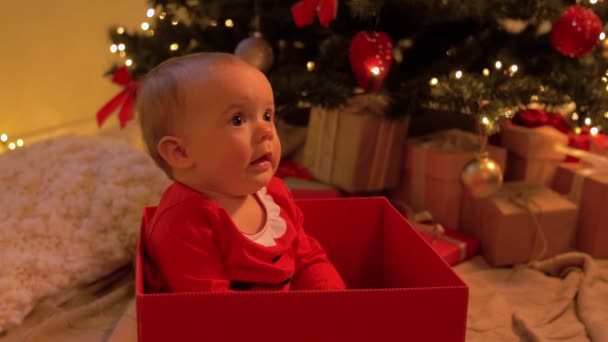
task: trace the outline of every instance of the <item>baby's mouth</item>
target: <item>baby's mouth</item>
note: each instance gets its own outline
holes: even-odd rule
[[[255,165],[260,164],[267,161],[270,162],[271,160],[271,155],[272,154],[268,153],[261,156],[261,157],[255,160],[250,163],[251,165]]]

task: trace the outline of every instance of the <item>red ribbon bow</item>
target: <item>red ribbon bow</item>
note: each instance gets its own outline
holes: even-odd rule
[[[318,16],[320,22],[324,27],[328,27],[331,21],[335,19],[337,15],[337,10],[338,4],[337,0],[304,0],[297,3],[291,7],[292,16],[297,27],[301,27],[312,24],[316,13]]]
[[[126,66],[122,66],[114,72],[112,79],[113,83],[124,86],[123,90],[103,106],[97,113],[97,118],[98,126],[101,127],[104,121],[119,107],[121,107],[118,116],[121,128],[124,128],[128,122],[134,118],[134,108],[136,92],[139,87],[140,83],[133,80]]]

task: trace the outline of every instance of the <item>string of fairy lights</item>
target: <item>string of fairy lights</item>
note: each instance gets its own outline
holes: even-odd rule
[[[5,133],[1,133],[3,134],[0,134],[0,141],[5,149],[7,148],[10,150],[15,150],[16,148],[23,147],[24,145],[24,140],[22,139],[9,140],[9,136]]]
[[[597,126],[592,126],[593,123],[591,118],[588,117],[583,120],[585,126],[589,127],[589,133],[594,136],[598,135],[601,131],[601,127]],[[519,68],[515,63],[508,68],[508,74],[512,77],[518,72]],[[455,80],[459,80],[463,77],[464,73],[460,70],[456,70],[451,74]],[[440,81],[437,77],[432,77],[428,82],[429,86],[433,87],[438,86]],[[608,48],[608,41],[604,32],[602,32],[599,37],[603,44]],[[606,70],[605,75],[601,78],[602,82],[606,84],[606,90],[608,93],[608,70]],[[503,68],[503,64],[500,60],[496,60],[493,67],[497,70],[501,70]],[[482,71],[482,75],[486,77],[490,77],[491,70],[485,67]],[[573,112],[571,115],[571,119],[576,122],[580,118],[578,112]],[[574,134],[581,134],[583,130],[582,127],[574,127]],[[487,126],[491,124],[487,117],[482,117],[482,123]],[[608,109],[603,115],[604,118],[608,120]],[[532,101],[536,100],[533,97]]]
[[[124,64],[128,67],[134,66],[134,63],[132,59],[128,57],[126,52],[127,48],[124,43],[112,43],[109,48],[111,53],[117,55],[121,58],[124,58]],[[149,8],[146,13],[146,17],[152,19],[156,14],[161,21],[167,18],[167,13],[163,11],[158,12],[153,8]],[[154,36],[155,32],[151,27],[149,21],[143,21],[139,26],[140,29],[150,36]],[[172,42],[167,45],[167,47],[170,51],[175,52],[182,48],[177,42]],[[307,61],[305,67],[308,72],[313,72],[317,66],[314,61]],[[229,18],[224,20],[223,25],[228,28],[235,28],[235,22]],[[217,27],[220,25],[216,19],[208,19],[208,27]],[[116,32],[120,35],[124,34],[127,30],[122,26],[116,27]],[[304,48],[304,42],[296,41],[293,43],[295,48]],[[179,25],[180,21],[174,18],[170,23],[174,26]],[[285,41],[279,41],[279,47],[285,47]],[[376,72],[372,71],[375,75],[379,74],[379,70]]]

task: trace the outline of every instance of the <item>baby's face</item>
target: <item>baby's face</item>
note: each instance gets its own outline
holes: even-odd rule
[[[188,152],[195,162],[195,171],[203,189],[230,195],[240,195],[251,194],[267,184],[276,171],[280,160],[281,148],[274,122],[275,115],[272,89],[266,77],[259,71],[243,63],[233,63],[219,67],[187,84],[186,107],[187,116],[186,141]]]

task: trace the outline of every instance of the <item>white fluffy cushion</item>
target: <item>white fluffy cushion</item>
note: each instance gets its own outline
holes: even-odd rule
[[[0,332],[19,324],[40,299],[96,279],[131,261],[134,257],[143,206],[156,204],[169,181],[148,156],[125,143],[98,137],[68,136],[38,143],[22,149],[0,155],[0,265]]]

